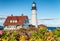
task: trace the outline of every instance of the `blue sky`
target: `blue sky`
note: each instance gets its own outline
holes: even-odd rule
[[[59,20],[60,20],[60,1],[59,0],[0,0],[0,15],[4,16],[3,15],[7,15],[8,16],[12,14],[14,15],[18,15],[18,16],[21,15],[23,13],[24,15],[27,15],[30,18],[31,15],[31,7],[32,7],[32,3],[34,1],[36,2],[36,5],[37,5],[37,17],[38,17],[38,19],[40,19],[40,18],[53,18],[53,19],[58,19],[58,22],[57,22],[57,20],[56,21],[54,20],[54,21],[52,20],[51,21],[53,21],[55,25],[55,22],[58,23],[60,22]],[[47,22],[50,26],[49,21]],[[40,24],[42,20],[41,21],[39,20],[40,21]],[[45,21],[44,24],[46,24]],[[54,22],[55,21],[55,22]],[[53,24],[53,23],[52,23]],[[60,24],[59,25],[60,25]]]

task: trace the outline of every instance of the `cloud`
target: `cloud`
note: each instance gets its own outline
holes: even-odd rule
[[[51,26],[56,27],[60,27],[60,18],[59,20],[55,19],[56,20],[40,20],[39,19],[38,24],[44,24],[48,26],[50,26],[53,27]]]
[[[60,27],[60,19],[50,18],[42,18],[38,20],[38,24],[45,24],[46,26],[55,27]],[[0,25],[3,25],[4,21],[5,21],[6,17],[3,17],[3,15],[0,19]]]
[[[0,26],[2,26],[5,20],[5,18],[2,19],[1,17],[0,22]]]

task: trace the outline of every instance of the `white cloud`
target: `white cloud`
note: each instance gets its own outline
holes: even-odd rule
[[[54,19],[56,20],[40,20],[39,19],[38,24],[44,24],[48,26],[53,26],[53,27],[57,26],[55,27],[60,27],[60,20]]]
[[[41,18],[42,19],[44,20],[39,20],[38,19],[38,24],[45,24],[47,26],[55,26],[53,27],[57,26],[55,27],[60,27],[60,19],[50,18],[43,18],[45,19]],[[0,25],[4,25],[3,24],[5,20],[6,19],[2,19],[2,21],[0,18]],[[50,20],[45,20],[46,19],[52,19]]]
[[[0,26],[3,25],[3,24],[5,20],[6,19],[2,19],[2,21],[0,18]]]

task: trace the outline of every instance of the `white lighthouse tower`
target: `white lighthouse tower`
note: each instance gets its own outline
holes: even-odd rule
[[[35,26],[36,28],[37,26],[37,12],[35,11],[37,11],[36,7],[36,3],[34,1],[32,4],[32,13],[31,20],[31,24]]]

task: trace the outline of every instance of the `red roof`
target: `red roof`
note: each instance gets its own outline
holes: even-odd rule
[[[39,24],[41,25],[37,25],[40,26],[47,27],[43,24]]]
[[[8,16],[5,21],[4,24],[5,25],[19,25],[23,24],[27,17],[28,16]],[[15,23],[9,21],[12,20],[17,20],[17,22]]]

